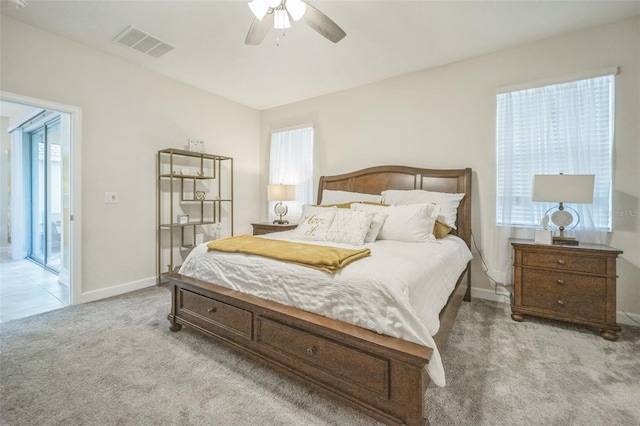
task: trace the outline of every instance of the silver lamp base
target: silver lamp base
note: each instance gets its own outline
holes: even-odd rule
[[[288,212],[288,206],[282,203],[283,202],[279,202],[275,204],[274,209],[274,213],[279,216],[279,219],[274,220],[272,224],[281,224],[279,225],[289,224],[289,222],[288,221],[283,219],[283,218]]]

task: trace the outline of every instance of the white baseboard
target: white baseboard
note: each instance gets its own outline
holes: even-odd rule
[[[508,293],[503,293],[505,289],[499,289],[496,291],[488,289],[480,289],[472,287],[472,297],[498,302],[506,303],[510,303],[510,298]],[[618,310],[616,314],[616,323],[633,326],[640,327],[640,314],[636,313],[623,312]]]
[[[149,287],[156,285],[157,278],[155,276],[147,278],[139,280],[121,284],[102,289],[85,292],[80,294],[78,298],[80,300],[74,300],[75,304],[85,303],[119,295]]]
[[[471,292],[471,296],[486,300],[505,303],[510,303],[510,294],[503,289],[494,290],[486,289],[482,288],[482,289],[472,287]]]
[[[616,319],[619,324],[629,325],[631,326],[640,327],[640,314],[627,312],[617,311],[616,315]]]

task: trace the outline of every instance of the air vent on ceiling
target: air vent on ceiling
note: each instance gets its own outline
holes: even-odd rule
[[[132,26],[128,26],[125,30],[115,37],[113,41],[124,46],[128,47],[155,58],[158,58],[172,50],[174,47]]]

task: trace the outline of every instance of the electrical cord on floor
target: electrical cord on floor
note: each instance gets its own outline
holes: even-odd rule
[[[633,322],[637,324],[640,324],[640,322],[635,320],[626,312],[622,310],[620,311],[626,316]]]
[[[472,231],[471,236],[471,240],[475,249],[478,253],[480,257],[482,268],[485,275],[487,277],[494,288],[495,295],[500,296],[505,296],[510,300],[511,295],[510,291],[506,287],[506,286],[498,282],[490,276],[488,267],[483,257],[481,252],[476,243],[475,237]],[[498,289],[500,287],[506,291],[504,292],[499,292]]]

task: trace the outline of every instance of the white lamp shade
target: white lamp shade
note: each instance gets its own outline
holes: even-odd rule
[[[286,4],[286,8],[294,21],[297,21],[303,17],[306,11],[307,5],[303,1],[299,0],[287,0]]]
[[[268,201],[295,201],[296,197],[296,185],[289,185],[275,184],[273,185],[268,185]]]
[[[573,175],[559,174],[557,175],[534,175],[532,200],[540,202],[584,203],[592,203],[595,179],[595,175]]]
[[[262,20],[263,18],[266,14],[269,9],[269,5],[264,1],[266,0],[254,0],[248,3],[251,10],[256,17],[257,19]]]

